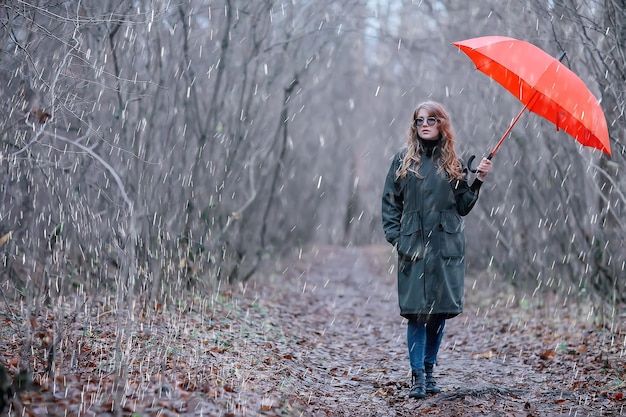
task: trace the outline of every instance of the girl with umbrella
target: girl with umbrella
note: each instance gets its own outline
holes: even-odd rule
[[[398,259],[397,279],[400,315],[408,320],[407,339],[412,377],[411,398],[422,398],[440,391],[433,376],[433,370],[442,338],[446,320],[462,313],[465,266],[465,242],[463,217],[469,213],[477,201],[480,188],[492,166],[491,161],[484,157],[477,169],[478,175],[471,185],[467,181],[467,174],[455,152],[455,137],[449,116],[441,104],[434,102],[426,102],[419,105],[414,112],[406,146],[394,156],[386,178],[382,199],[382,219],[385,238],[397,249]]]

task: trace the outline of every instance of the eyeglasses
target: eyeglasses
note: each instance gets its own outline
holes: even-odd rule
[[[415,121],[416,126],[420,127],[421,125],[422,127],[425,121],[428,126],[433,126],[439,121],[438,119],[434,117],[430,117],[426,118],[426,119],[422,117],[418,117]]]

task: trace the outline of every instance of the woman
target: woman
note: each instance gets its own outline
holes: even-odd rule
[[[401,316],[408,320],[407,339],[412,377],[411,398],[425,398],[427,394],[441,392],[433,376],[433,369],[441,342],[446,319],[459,315],[463,309],[463,301],[465,258],[465,241],[463,216],[467,215],[476,203],[480,187],[492,166],[491,161],[484,158],[478,166],[477,177],[470,186],[467,181],[462,165],[455,152],[455,137],[448,114],[441,104],[434,102],[426,102],[419,105],[414,112],[406,147],[398,152],[394,157],[387,175],[382,198],[382,221],[386,239],[398,250],[398,296]]]

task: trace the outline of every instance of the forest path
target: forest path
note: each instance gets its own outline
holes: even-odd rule
[[[364,416],[403,416],[426,415],[467,416],[591,416],[624,415],[624,337],[616,343],[614,334],[580,319],[583,313],[581,306],[549,304],[547,300],[522,300],[503,285],[490,285],[489,278],[466,278],[466,313],[448,321],[436,372],[443,393],[419,401],[407,399],[410,378],[405,336],[406,325],[398,314],[395,278],[395,257],[387,247],[316,247],[281,273],[282,284],[272,285],[275,303],[292,318],[282,326],[303,341],[292,346],[300,368],[289,390],[305,402],[303,415]]]
[[[388,246],[351,248],[323,246],[312,248],[294,258],[278,259],[269,270],[237,288],[224,288],[212,294],[183,294],[169,307],[153,302],[147,307],[116,307],[107,296],[83,295],[61,299],[53,306],[43,306],[35,317],[19,302],[1,304],[0,357],[10,375],[16,375],[24,362],[33,370],[34,385],[11,400],[5,411],[8,416],[112,416],[129,417],[160,416],[244,417],[249,416],[358,416],[378,417],[432,415],[459,417],[489,416],[493,417],[626,416],[625,317],[616,311],[613,326],[597,326],[598,313],[583,303],[516,291],[485,276],[466,278],[465,313],[448,321],[435,373],[443,392],[422,400],[408,399],[410,375],[406,345],[406,324],[398,313],[394,255]],[[54,375],[46,376],[51,341],[56,340]],[[28,324],[33,328],[31,343],[27,344]],[[30,352],[27,362],[19,359]]]

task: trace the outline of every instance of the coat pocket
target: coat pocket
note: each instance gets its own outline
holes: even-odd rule
[[[399,256],[404,260],[415,261],[424,257],[424,247],[420,213],[416,211],[404,214],[401,220],[400,235],[397,248]]]
[[[442,231],[441,236],[441,253],[442,257],[449,258],[460,257],[464,256],[465,250],[464,221],[458,213],[454,212],[442,212],[441,215],[440,230]]]

